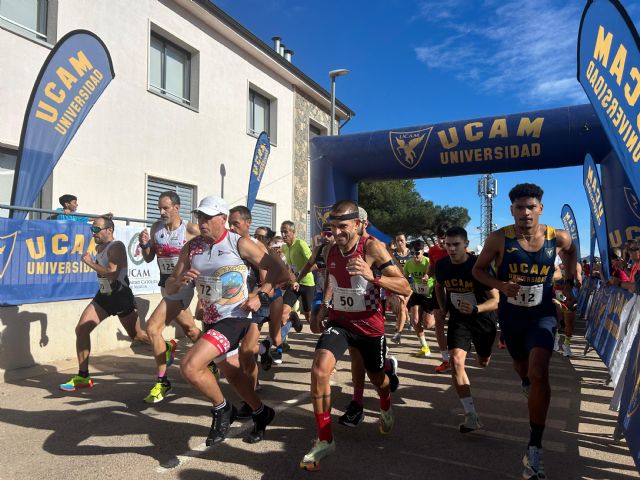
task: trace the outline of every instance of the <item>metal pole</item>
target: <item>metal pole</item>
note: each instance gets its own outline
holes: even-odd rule
[[[331,101],[330,116],[331,114],[330,123],[330,136],[334,136],[335,109],[335,101],[336,97],[335,92],[335,76],[331,76]]]

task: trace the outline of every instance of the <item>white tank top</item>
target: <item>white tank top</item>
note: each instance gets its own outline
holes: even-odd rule
[[[248,299],[247,281],[248,269],[238,251],[238,243],[241,237],[234,233],[226,230],[223,236],[217,243],[210,245],[201,235],[190,241],[189,248],[191,267],[201,272],[195,286],[201,306],[204,308],[204,323],[215,323],[228,317],[243,318],[249,317],[250,312],[239,307]]]
[[[123,286],[128,286],[129,283],[127,278],[128,264],[125,256],[125,266],[119,270],[115,281],[111,281],[107,278],[98,275],[98,279],[100,287],[100,293],[107,294],[111,294],[115,290],[120,288],[120,285],[114,284],[118,282]],[[124,249],[124,244],[118,240],[113,240],[106,245],[104,249],[96,254],[96,262],[101,266],[105,268],[109,265],[108,252],[114,244],[121,243]]]
[[[182,247],[187,243],[187,222],[182,220],[180,226],[174,230],[168,230],[166,226],[161,222],[160,223],[162,226],[156,229],[151,243],[155,251],[161,276],[161,286],[164,286],[166,279],[173,271],[178,260]]]

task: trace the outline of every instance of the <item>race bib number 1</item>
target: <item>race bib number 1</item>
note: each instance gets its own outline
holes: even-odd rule
[[[458,310],[460,310],[460,306],[463,301],[470,304],[474,306],[478,304],[474,293],[470,292],[460,293],[452,292],[450,295],[452,305]]]
[[[171,274],[173,271],[178,260],[178,257],[159,257],[158,260],[159,269],[161,274]]]
[[[199,276],[196,283],[196,288],[199,296],[204,299],[209,303],[213,303],[219,300],[222,296],[222,284],[219,276]]]
[[[110,280],[108,278],[100,277],[98,278],[99,282],[99,290],[101,294],[105,294],[107,295],[112,293],[112,289]]]
[[[516,297],[507,297],[507,302],[516,306],[529,307],[533,307],[538,305],[542,302],[543,290],[543,284],[536,284],[538,285],[526,286],[521,286]]]
[[[333,306],[334,310],[349,312],[360,312],[365,311],[364,291],[360,290],[337,287],[333,287]]]

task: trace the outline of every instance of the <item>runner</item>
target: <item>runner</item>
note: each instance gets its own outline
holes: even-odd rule
[[[395,333],[392,338],[392,341],[397,344],[401,344],[401,335],[405,325],[408,314],[407,305],[409,298],[393,294],[388,296],[389,305],[396,317],[396,326]],[[395,249],[393,256],[402,272],[405,262],[411,258],[411,253],[407,245],[405,234],[399,231],[394,238]]]
[[[507,348],[514,361],[514,368],[522,380],[525,393],[528,397],[529,417],[531,429],[529,442],[523,460],[524,467],[523,479],[546,479],[542,457],[542,439],[550,400],[549,365],[554,343],[554,330],[556,326],[555,309],[553,304],[552,282],[556,252],[563,252],[566,272],[565,285],[565,296],[571,297],[571,288],[574,284],[579,285],[580,279],[576,277],[577,254],[568,232],[538,223],[543,210],[542,189],[534,184],[525,183],[517,185],[510,191],[511,209],[516,224],[498,229],[488,237],[473,270],[474,277],[481,283],[500,290],[499,313],[500,327],[505,337]],[[488,273],[493,260],[497,267],[497,279]]]
[[[413,291],[408,301],[407,306],[408,307],[412,326],[420,342],[420,350],[413,355],[417,357],[428,357],[431,352],[425,337],[425,329],[433,328],[435,323],[432,311],[437,308],[436,300],[433,295],[434,277],[426,274],[429,268],[429,259],[424,256],[424,241],[420,240],[416,240],[411,243],[410,249],[412,257],[404,263],[404,274],[408,279]]]
[[[167,375],[167,367],[173,363],[175,350],[177,345],[175,340],[165,341],[163,331],[168,324],[175,320],[189,339],[194,343],[201,333],[195,322],[190,310],[193,293],[193,289],[185,289],[172,296],[166,295],[165,284],[175,266],[182,248],[187,241],[199,234],[198,226],[182,219],[180,215],[180,198],[174,191],[168,191],[161,194],[158,201],[161,219],[153,224],[150,232],[145,228],[139,235],[139,242],[144,260],[148,263],[157,258],[160,274],[159,284],[163,297],[147,322],[146,329],[152,346],[157,367],[157,381],[143,401],[147,403],[157,403],[163,400],[172,387]]]
[[[440,349],[442,359],[442,363],[434,369],[438,373],[444,373],[450,371],[449,354],[445,332],[446,316],[438,309],[434,310],[436,340]],[[428,254],[430,263],[428,273],[429,277],[434,277],[435,273],[435,267],[440,260],[448,255],[444,243],[446,232],[450,227],[450,224],[442,223],[436,229],[437,243],[430,248]]]
[[[466,230],[461,227],[453,227],[446,230],[445,244],[448,256],[441,259],[435,267],[436,285],[436,296],[443,315],[450,314],[447,333],[447,342],[452,365],[453,383],[465,413],[465,421],[459,425],[459,432],[467,433],[482,427],[477,414],[471,393],[470,382],[465,370],[466,357],[473,341],[479,366],[484,367],[489,365],[492,348],[496,335],[496,318],[495,311],[498,307],[499,295],[498,291],[478,282],[472,275],[472,268],[478,258],[465,252],[469,243]]]
[[[91,229],[93,239],[96,245],[96,256],[94,260],[88,251],[82,257],[82,261],[97,273],[99,285],[99,289],[93,299],[84,310],[76,327],[76,350],[79,366],[78,374],[65,383],[58,386],[62,391],[73,391],[83,388],[93,387],[94,383],[89,374],[89,359],[91,347],[90,333],[96,328],[101,321],[112,315],[117,315],[120,321],[132,340],[137,340],[146,343],[150,343],[147,333],[142,331],[133,293],[129,287],[127,254],[125,245],[121,241],[113,240],[114,226],[113,221],[109,218],[101,216],[94,219]]]
[[[329,380],[334,366],[350,345],[361,352],[366,370],[380,397],[381,410],[378,430],[385,435],[391,432],[394,422],[388,376],[383,371],[385,358],[384,317],[381,309],[379,291],[381,287],[401,295],[410,295],[410,287],[400,271],[394,264],[382,243],[370,237],[364,237],[358,234],[360,223],[357,203],[346,200],[336,203],[332,208],[329,219],[336,244],[331,247],[327,255],[327,276],[324,302],[317,316],[320,322],[329,312],[329,321],[317,344],[311,374],[311,394],[318,432],[318,437],[313,447],[302,459],[300,467],[307,470],[318,470],[320,460],[336,449],[331,429],[331,389]],[[381,270],[382,275],[378,277],[373,274],[372,268]],[[329,311],[330,302],[334,307]]]
[[[169,293],[176,293],[181,287],[188,286],[197,289],[200,304],[203,309],[205,331],[182,361],[181,370],[183,376],[212,402],[213,424],[206,441],[207,446],[223,442],[237,411],[225,398],[215,377],[207,367],[213,359],[229,383],[252,409],[253,429],[244,440],[255,444],[263,439],[266,427],[274,419],[275,411],[262,403],[255,392],[252,379],[244,372],[254,360],[252,355],[240,355],[240,369],[227,360],[237,349],[242,340],[249,345],[257,343],[259,334],[257,325],[248,318],[249,314],[258,310],[275,283],[282,281],[287,276],[283,266],[262,250],[253,242],[227,230],[225,225],[229,211],[227,205],[220,197],[208,196],[203,199],[195,210],[201,234],[188,242],[182,250],[177,264],[166,284]],[[265,280],[257,292],[249,293],[247,287],[247,269],[245,260],[265,272]]]

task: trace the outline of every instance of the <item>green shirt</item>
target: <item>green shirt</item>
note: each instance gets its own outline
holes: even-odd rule
[[[411,277],[413,281],[412,286],[413,291],[428,297],[432,296],[434,283],[434,278],[430,277],[425,283],[421,278],[427,273],[429,266],[429,259],[423,255],[422,260],[418,262],[413,258],[406,261],[404,267],[404,275],[407,277]],[[425,292],[424,286],[427,287]]]
[[[284,255],[285,255],[287,263],[296,274],[302,270],[307,262],[311,257],[312,253],[307,243],[301,239],[296,239],[291,246],[284,244],[281,250]],[[315,284],[312,272],[310,272],[301,279],[299,283],[306,286],[314,286]]]

